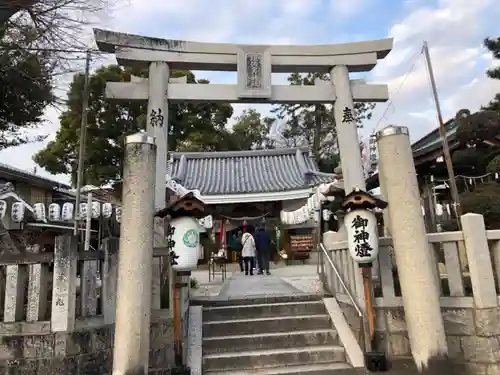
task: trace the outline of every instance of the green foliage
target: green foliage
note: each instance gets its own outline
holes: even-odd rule
[[[326,159],[330,160],[337,152],[337,146],[336,129],[333,106],[322,104],[284,104],[275,107],[272,111],[276,115],[278,119],[284,121],[284,127],[281,131],[281,137],[280,141],[289,147],[295,147],[305,145],[311,146],[316,160]],[[314,85],[315,80],[329,81],[329,75],[319,73],[303,75],[298,73],[294,73],[287,79],[291,85]],[[375,103],[355,103],[355,118],[359,128],[361,127],[363,120],[371,118]]]
[[[106,82],[129,82],[131,75],[146,77],[147,73],[143,71],[134,71],[112,65],[101,68],[91,75],[89,83],[89,105],[84,177],[85,175],[85,184],[101,185],[121,179],[125,137],[145,128],[147,108],[147,102],[127,101],[113,101],[105,98],[105,90]],[[85,76],[78,74],[74,77],[67,96],[67,110],[60,115],[61,126],[56,135],[55,140],[50,142],[46,147],[34,156],[35,162],[52,173],[70,173],[75,182],[79,143],[79,132],[82,110],[82,95]],[[232,106],[228,104],[207,104],[183,103],[169,106],[169,150],[177,150],[192,138],[201,137],[197,144],[206,145],[217,140],[216,133],[225,133],[225,126],[232,113]],[[205,79],[197,81],[191,72],[173,71],[172,77],[187,76],[188,83],[209,84]]]
[[[464,116],[457,116],[456,120],[459,124],[459,127],[457,131],[457,140],[461,142],[463,145],[474,146],[481,144],[486,140],[493,140],[500,132],[500,112],[496,112],[491,110],[484,110],[471,114],[467,111],[463,110]]]
[[[460,196],[460,200],[463,213],[477,213],[483,215],[487,229],[500,229],[500,185],[496,182],[488,182],[477,186],[474,191],[462,193]]]
[[[199,283],[197,279],[193,277],[191,277],[190,280],[190,288],[193,289],[198,289],[199,287]]]
[[[486,168],[487,173],[499,173],[500,171],[500,155],[497,155],[489,162]]]
[[[484,45],[488,50],[488,51],[492,53],[495,59],[500,59],[500,37],[496,38],[486,38],[484,41]],[[482,108],[484,109],[493,111],[500,112],[500,93],[498,93],[492,101],[487,105]],[[495,79],[500,79],[500,67],[495,67],[497,68],[488,69],[486,73],[490,78]]]
[[[53,90],[51,79],[52,69],[46,53],[30,52],[18,46],[28,44],[33,35],[33,31],[28,25],[20,29],[10,29],[4,26],[0,35],[0,80],[0,150],[34,141],[42,141],[45,136],[30,137],[26,136],[26,130],[35,128],[42,123],[45,108],[54,101]]]
[[[484,44],[487,49],[492,53],[494,58],[496,59],[500,59],[500,37],[496,37],[498,38],[487,38],[484,40]],[[497,68],[488,69],[487,74],[490,78],[496,79],[500,79],[500,67],[495,67]]]
[[[271,129],[276,119],[269,117],[264,117],[254,109],[246,109],[241,115],[236,118],[236,122],[233,126],[231,130],[217,126],[212,129],[207,129],[202,132],[196,131],[190,134],[188,138],[178,147],[179,151],[223,151],[240,150],[263,149],[273,148],[274,144],[273,140],[270,136]]]
[[[484,144],[460,149],[453,152],[452,156],[452,160],[455,171],[457,174],[478,176],[487,173],[487,168],[488,164],[494,157],[500,153],[498,147],[491,146]]]
[[[238,121],[233,125],[232,132],[233,142],[235,143],[234,148],[241,150],[273,148],[274,144],[274,140],[270,137],[271,129],[276,120],[275,118],[269,117],[262,117],[262,115],[254,109],[243,110],[243,112],[236,120]]]

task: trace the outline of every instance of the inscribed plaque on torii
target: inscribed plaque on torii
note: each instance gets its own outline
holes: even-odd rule
[[[271,99],[271,56],[266,47],[252,46],[250,47],[246,46],[238,50],[237,57],[238,85],[238,97],[242,98]]]

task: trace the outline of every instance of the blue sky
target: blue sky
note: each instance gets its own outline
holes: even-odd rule
[[[496,64],[481,45],[485,36],[499,36],[500,5],[497,0],[242,0],[186,0],[182,2],[159,0],[119,0],[113,11],[101,16],[96,26],[113,30],[150,36],[195,41],[264,44],[314,44],[347,42],[394,37],[394,50],[373,71],[365,75],[368,81],[389,84],[391,102],[377,105],[372,120],[366,123],[363,136],[388,124],[408,125],[413,141],[419,138],[437,126],[436,114],[433,105],[427,73],[420,52],[423,40],[428,40],[445,120],[462,108],[477,109],[491,99],[495,93],[500,92],[500,82],[487,79],[483,71]],[[42,143],[22,146],[0,152],[0,161],[25,169],[33,169],[32,155],[46,144]],[[236,83],[236,75],[227,73],[197,72],[197,77],[210,79],[214,83]],[[55,133],[59,125],[56,111],[47,110],[47,123],[39,132]],[[260,111],[266,113],[271,107],[267,105],[253,105]],[[248,106],[235,105],[235,116]],[[282,83],[286,77],[273,77],[274,83]],[[56,176],[61,180],[66,180],[65,176]],[[106,63],[114,61],[111,55]],[[39,167],[38,173],[46,175]],[[407,74],[413,66],[412,73]]]

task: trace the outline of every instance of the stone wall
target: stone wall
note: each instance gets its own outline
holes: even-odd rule
[[[68,333],[13,334],[1,337],[0,356],[0,374],[18,375],[111,375],[112,369],[112,349],[114,341],[114,324],[100,327],[84,329]],[[154,375],[163,375],[170,374],[170,369],[174,366],[173,329],[172,319],[164,318],[151,323],[150,345],[149,374]]]
[[[442,311],[449,348],[449,355],[458,368],[460,374],[475,375],[500,375],[500,307],[484,309],[470,308],[457,308],[445,307]],[[391,357],[409,357],[411,354],[403,307],[395,308],[376,308],[376,336],[379,350],[383,350]],[[353,306],[345,303],[340,303],[347,320],[359,339],[361,331],[358,317]]]

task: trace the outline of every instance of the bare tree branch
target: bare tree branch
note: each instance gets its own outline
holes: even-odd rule
[[[64,77],[81,70],[91,39],[90,27],[116,0],[42,0],[38,2],[31,0],[0,0],[0,19],[10,12],[12,16],[0,23],[0,85],[5,89],[0,91],[2,102],[0,109],[0,149],[26,143],[44,140],[44,135],[32,137],[25,131],[37,128],[43,121],[43,111],[49,105],[60,106],[65,102],[66,92],[59,88],[66,86]],[[28,96],[36,108],[31,111],[25,110],[20,100],[23,96]],[[31,92],[32,87],[38,90],[38,94],[34,96]],[[99,58],[97,51],[92,58]]]

